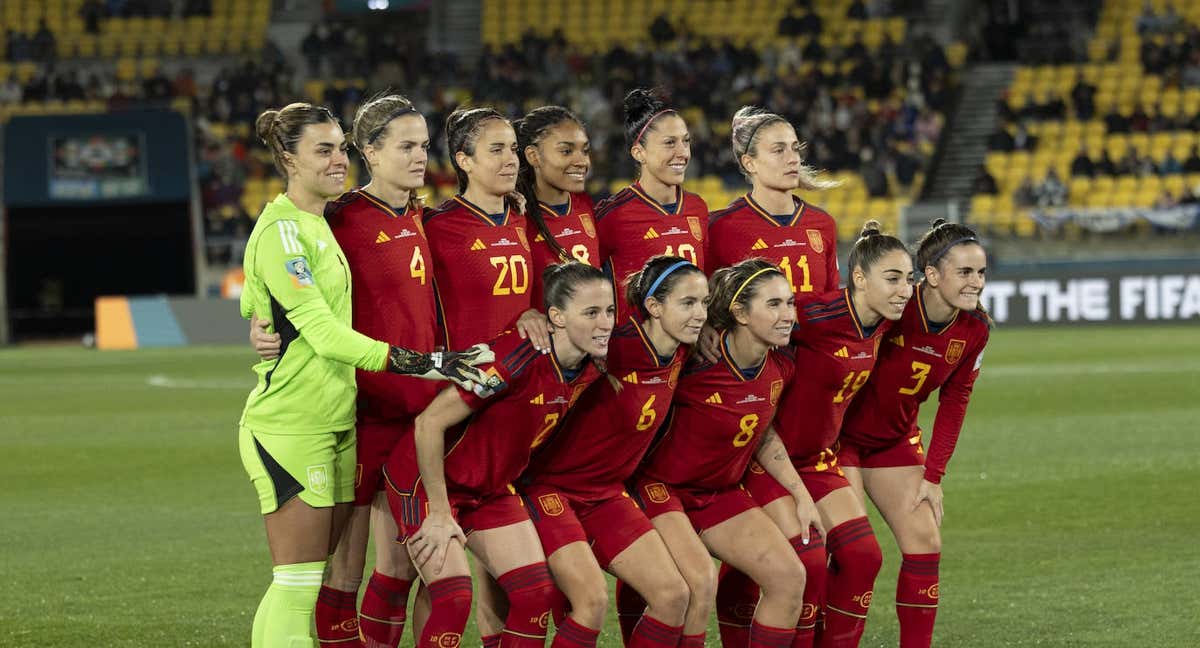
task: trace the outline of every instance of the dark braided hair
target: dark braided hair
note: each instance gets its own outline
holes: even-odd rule
[[[555,255],[564,261],[571,258],[569,254],[553,236],[546,223],[540,208],[536,190],[536,171],[529,163],[526,157],[525,149],[530,146],[537,146],[550,130],[560,124],[568,121],[583,125],[580,119],[572,112],[562,106],[542,106],[531,111],[522,118],[512,123],[517,134],[518,155],[520,163],[517,180],[517,190],[524,196],[527,213]]]

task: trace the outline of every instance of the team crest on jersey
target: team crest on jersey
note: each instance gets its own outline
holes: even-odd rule
[[[644,489],[648,498],[651,502],[659,504],[667,502],[670,496],[666,486],[662,483],[656,482],[644,485]]]
[[[700,220],[698,217],[687,217],[687,220],[691,234],[698,242],[702,242],[702,230]]]
[[[316,494],[321,494],[325,493],[329,486],[328,472],[325,465],[315,465],[306,467],[309,490]]]
[[[530,251],[530,245],[526,235],[525,229],[522,227],[515,227],[517,236],[522,246],[526,251]]]
[[[774,380],[771,385],[769,395],[769,401],[771,406],[773,407],[777,405],[779,397],[781,394],[784,384],[784,380]]]
[[[672,368],[668,378],[668,384],[669,388],[674,389],[677,387],[678,379],[681,369],[681,364],[676,363]]]
[[[539,495],[538,500],[539,504],[545,513],[550,516],[557,516],[561,515],[564,509],[563,505],[557,493],[549,493],[551,494]]]
[[[945,359],[949,364],[956,364],[961,358],[965,349],[966,341],[961,339],[952,339],[949,343],[946,350]]]
[[[824,249],[823,239],[819,230],[811,229],[807,229],[806,232],[809,244],[812,250],[817,253],[823,253]]]
[[[301,257],[296,257],[285,262],[285,267],[292,280],[296,287],[309,286],[313,285],[313,277],[309,266],[305,258]]]
[[[596,238],[596,233],[595,226],[590,214],[580,214],[579,219],[582,227],[584,231],[589,238]]]

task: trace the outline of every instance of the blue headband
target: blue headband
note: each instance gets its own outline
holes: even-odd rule
[[[692,266],[693,264],[685,260],[683,261],[678,261],[666,269],[663,273],[659,275],[651,285],[649,289],[645,294],[643,298],[652,296],[661,284],[667,277],[669,275],[679,268],[686,266]]]
[[[974,242],[978,243],[978,239],[974,236],[967,236],[952,241],[948,244],[930,260],[929,265],[934,265],[953,247],[961,243],[970,242]]]

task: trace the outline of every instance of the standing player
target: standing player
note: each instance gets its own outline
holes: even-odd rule
[[[898,326],[886,337],[872,378],[851,405],[843,425],[838,461],[861,498],[864,488],[891,527],[903,556],[896,593],[896,609],[900,624],[900,646],[916,648],[930,646],[938,601],[938,573],[941,545],[939,528],[943,517],[941,480],[958,438],[989,334],[991,320],[978,304],[985,281],[986,254],[974,232],[964,226],[937,220],[920,241],[916,257],[918,266],[924,270],[924,279],[917,287]],[[939,403],[928,454],[923,450],[917,416],[919,408],[934,390],[939,390]]]
[[[241,300],[241,314],[271,313],[270,321],[282,338],[279,358],[257,363],[258,385],[248,398],[240,423],[239,447],[243,464],[258,492],[274,566],[274,579],[255,615],[252,645],[309,645],[314,608],[328,556],[337,543],[352,500],[354,448],[355,367],[439,379],[448,376],[465,385],[488,379],[463,361],[489,361],[492,355],[481,348],[466,354],[421,354],[371,339],[351,329],[350,278],[344,254],[321,215],[328,200],[340,192],[348,162],[344,135],[334,116],[325,108],[294,102],[281,110],[266,110],[256,121],[256,133],[271,151],[277,167],[287,180],[287,190],[264,208],[248,241],[244,263],[246,281]]]
[[[570,604],[570,625],[584,627],[593,638],[603,624],[609,595],[602,570],[608,571],[646,598],[648,610],[626,643],[636,648],[674,648],[681,632],[689,594],[669,552],[643,512],[630,499],[624,488],[668,413],[683,364],[705,321],[708,286],[703,272],[689,261],[676,257],[657,256],[627,280],[626,296],[637,313],[615,330],[607,358],[607,378],[586,391],[554,439],[534,459],[519,486],[543,545],[554,580]]]
[[[839,285],[836,248],[837,238],[836,224],[829,214],[794,195],[796,189],[810,191],[835,186],[834,182],[819,179],[815,170],[802,163],[803,145],[790,123],[782,116],[749,106],[740,109],[732,119],[732,143],[734,156],[743,174],[752,185],[752,190],[722,210],[713,213],[709,220],[709,254],[711,267],[725,267],[751,257],[765,258],[780,266],[798,299],[809,293],[835,291]]]
[[[434,285],[446,347],[464,340],[481,341],[491,339],[523,313],[518,328],[523,338],[528,332],[538,349],[545,352],[548,341],[545,316],[530,307],[533,302],[531,274],[532,258],[526,227],[514,198],[518,166],[516,134],[508,121],[492,108],[457,109],[446,121],[447,149],[458,179],[459,194],[423,215],[436,271]]]
[[[533,110],[514,123],[520,160],[517,187],[524,197],[527,216],[527,232],[536,232],[532,245],[533,267],[533,299],[536,304],[542,293],[541,274],[548,265],[573,259],[592,265],[599,265],[599,253],[591,198],[585,191],[585,184],[590,168],[590,143],[583,125],[577,117],[565,108],[557,106],[545,106]]]
[[[820,528],[815,507],[771,424],[779,398],[795,371],[790,351],[776,349],[787,344],[796,316],[794,296],[781,270],[767,260],[751,259],[717,271],[711,279],[710,325],[720,332],[721,361],[714,363],[697,359],[685,370],[662,437],[633,478],[631,491],[666,543],[692,592],[680,647],[703,646],[717,578],[709,553],[749,575],[762,589],[762,598],[756,606],[748,640],[753,647],[789,646],[803,605],[805,570],[792,545],[740,484],[754,456],[794,496],[793,516]],[[806,532],[799,541],[806,544],[810,539]]]
[[[701,197],[681,189],[691,154],[691,140],[686,123],[678,113],[649,91],[636,88],[625,97],[624,104],[626,141],[631,155],[638,165],[640,174],[637,182],[600,203],[597,209],[597,229],[600,242],[600,257],[616,291],[620,280],[636,271],[651,257],[660,255],[677,256],[688,260],[700,268],[705,268],[705,245],[707,241],[708,207]],[[625,322],[630,312],[618,290],[618,321]]]
[[[850,282],[845,290],[810,294],[797,302],[798,323],[792,335],[797,366],[804,367],[804,379],[795,381],[783,394],[775,426],[816,505],[827,530],[823,545],[831,560],[826,583],[819,583],[820,571],[812,567],[825,562],[816,543],[802,555],[812,582],[806,590],[805,612],[794,645],[812,645],[818,611],[824,603],[824,625],[816,644],[823,646],[856,646],[862,633],[882,555],[867,520],[864,506],[851,488],[836,463],[836,442],[846,408],[867,381],[876,363],[879,345],[893,321],[899,319],[912,292],[910,281],[912,262],[901,240],[881,234],[876,221],[867,221],[849,256]],[[787,491],[768,475],[752,467],[745,485],[789,539],[801,536],[807,527],[796,518]],[[724,607],[750,609],[758,597],[749,579],[731,571],[722,577],[718,597]]]
[[[554,587],[534,528],[510,484],[527,465],[531,451],[546,440],[585,388],[601,374],[591,360],[604,358],[612,330],[614,306],[610,287],[600,270],[575,261],[548,268],[545,280],[545,303],[554,329],[548,354],[541,354],[511,330],[494,339],[497,361],[486,370],[504,383],[503,391],[486,401],[460,389],[447,389],[417,418],[415,434],[405,439],[389,460],[385,470],[392,510],[400,522],[400,535],[431,594],[432,608],[418,645],[457,646],[470,611],[471,587],[464,543],[499,583],[510,605],[499,646],[542,646]]]

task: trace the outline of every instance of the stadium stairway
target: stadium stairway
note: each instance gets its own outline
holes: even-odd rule
[[[924,201],[955,202],[963,214],[971,197],[973,185],[978,169],[985,159],[987,151],[987,139],[997,126],[997,102],[1011,83],[1017,66],[1011,63],[974,64],[962,74],[963,84],[958,105],[950,120],[942,155],[931,172]]]
[[[482,47],[480,26],[483,20],[482,2],[478,0],[447,0],[433,5],[431,12],[432,21],[430,33],[432,41],[438,43],[440,47],[458,54],[463,61],[474,61]]]

